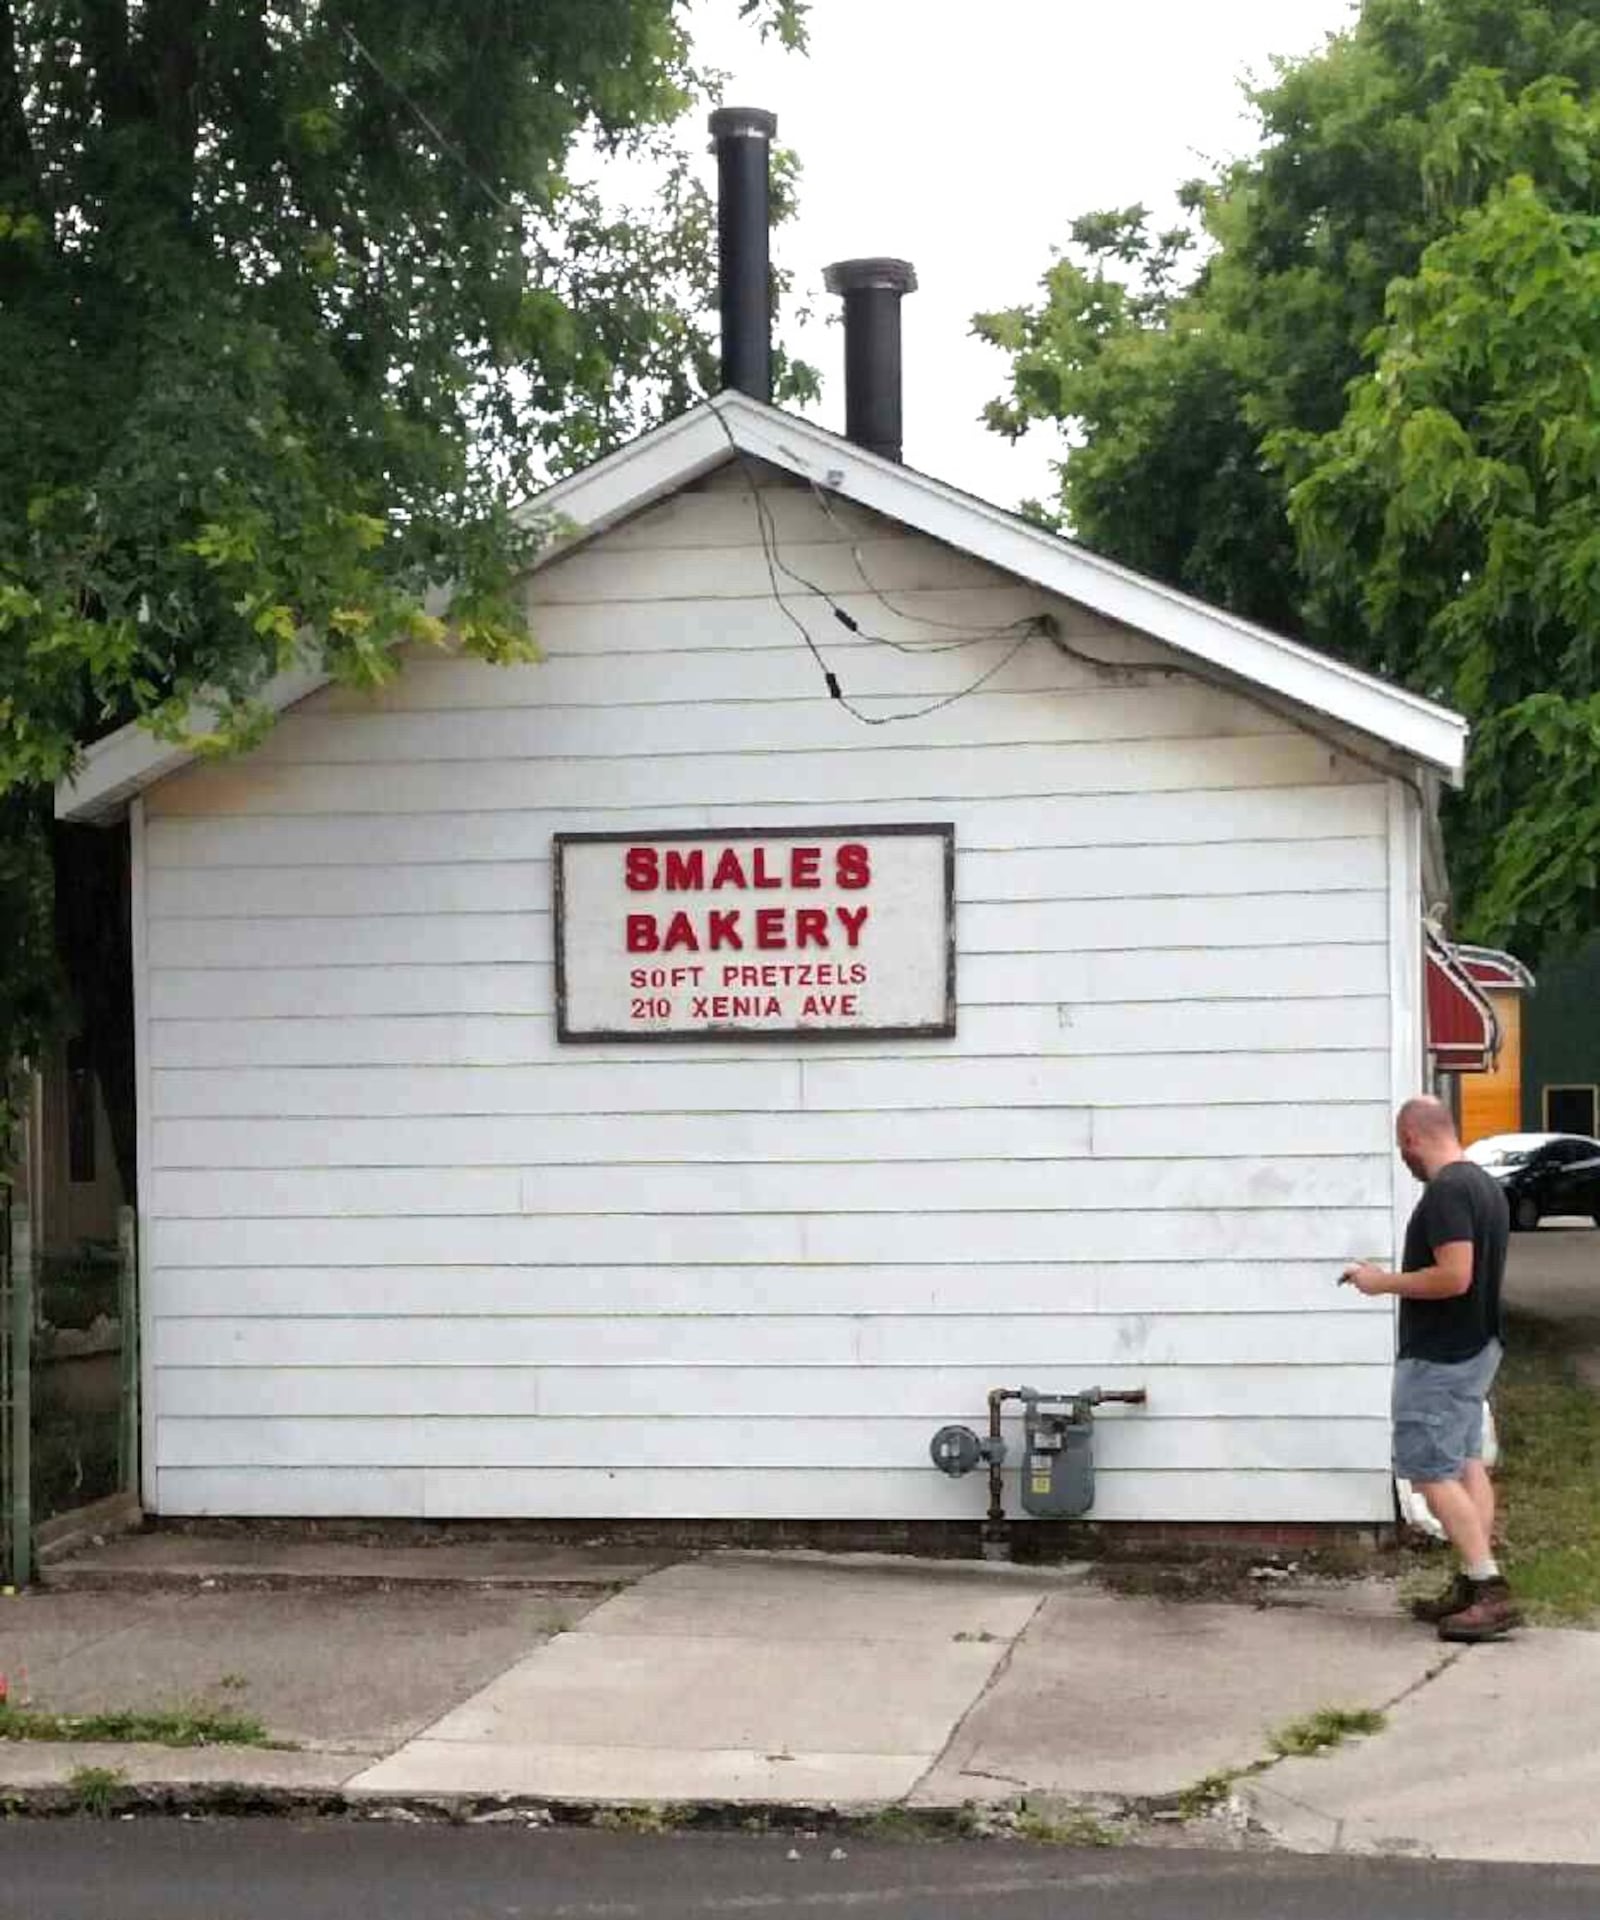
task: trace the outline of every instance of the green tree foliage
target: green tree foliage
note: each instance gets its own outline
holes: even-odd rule
[[[275,669],[309,656],[356,683],[383,680],[399,644],[445,637],[492,661],[530,652],[513,585],[539,535],[512,512],[532,484],[607,450],[714,385],[712,212],[680,142],[704,145],[696,74],[681,0],[0,0],[0,799],[0,1061],[35,1039],[49,901],[39,835],[48,790],[86,740],[132,718],[176,732],[200,695],[218,719],[204,745],[238,745],[263,723],[251,699]],[[584,157],[621,151],[653,156],[663,186],[642,215],[621,214],[579,176]],[[806,0],[741,0],[753,27],[799,45]],[[809,386],[808,369],[783,368],[789,393]]]
[[[1036,307],[980,316],[978,331],[1011,354],[1011,392],[990,409],[991,425],[1013,435],[1044,419],[1070,429],[1057,514],[1089,544],[1242,613],[1278,625],[1464,711],[1476,728],[1466,793],[1446,810],[1461,923],[1475,937],[1512,943],[1531,958],[1600,921],[1594,851],[1600,820],[1600,710],[1594,636],[1600,625],[1600,394],[1591,371],[1600,361],[1600,4],[1595,0],[1368,0],[1356,25],[1252,95],[1263,133],[1257,154],[1183,190],[1185,225],[1157,235],[1144,208],[1078,220]]]

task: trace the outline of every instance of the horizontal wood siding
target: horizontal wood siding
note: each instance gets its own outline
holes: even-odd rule
[[[532,577],[529,602],[546,663],[507,671],[426,653],[374,698],[331,688],[299,705],[246,761],[190,767],[150,792],[143,841],[147,1310],[154,1500],[165,1513],[973,1518],[983,1493],[932,1470],[926,1441],[943,1420],[979,1420],[991,1384],[1146,1386],[1150,1405],[1099,1424],[1100,1518],[1373,1521],[1389,1515],[1385,1416],[1391,1316],[1332,1285],[1348,1256],[1389,1254],[1393,1227],[1389,798],[1381,776],[1273,712],[1187,675],[1162,649],[879,520],[776,485],[769,494],[789,602],[872,727],[832,700],[772,591],[748,493],[722,482],[680,495]],[[949,1040],[561,1048],[554,1039],[550,851],[555,831],[953,820],[957,842],[959,1031]],[[1016,623],[1050,612],[1070,653],[1032,636]]]

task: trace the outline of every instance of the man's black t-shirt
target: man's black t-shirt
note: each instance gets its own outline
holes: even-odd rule
[[[1447,1164],[1430,1180],[1411,1217],[1405,1240],[1403,1272],[1418,1272],[1435,1265],[1436,1250],[1452,1242],[1471,1241],[1473,1248],[1473,1282],[1467,1294],[1439,1300],[1401,1300],[1399,1326],[1399,1355],[1447,1363],[1471,1359],[1502,1332],[1501,1292],[1509,1235],[1508,1205],[1499,1184],[1477,1164],[1463,1160]]]

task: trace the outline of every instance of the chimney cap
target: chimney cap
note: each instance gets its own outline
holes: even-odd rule
[[[824,281],[828,292],[840,295],[867,289],[880,289],[899,294],[914,292],[918,284],[915,269],[911,263],[902,259],[883,257],[870,257],[837,262],[824,268]]]
[[[720,107],[711,113],[708,120],[708,128],[715,140],[740,137],[770,139],[777,133],[777,119],[774,113],[759,107]]]

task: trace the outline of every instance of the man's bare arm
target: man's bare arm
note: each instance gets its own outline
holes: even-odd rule
[[[1473,1243],[1469,1241],[1452,1241],[1434,1249],[1434,1266],[1411,1273],[1392,1273],[1369,1263],[1358,1263],[1348,1268],[1342,1278],[1367,1296],[1391,1294],[1407,1299],[1440,1300],[1462,1296],[1471,1289],[1473,1274]]]

